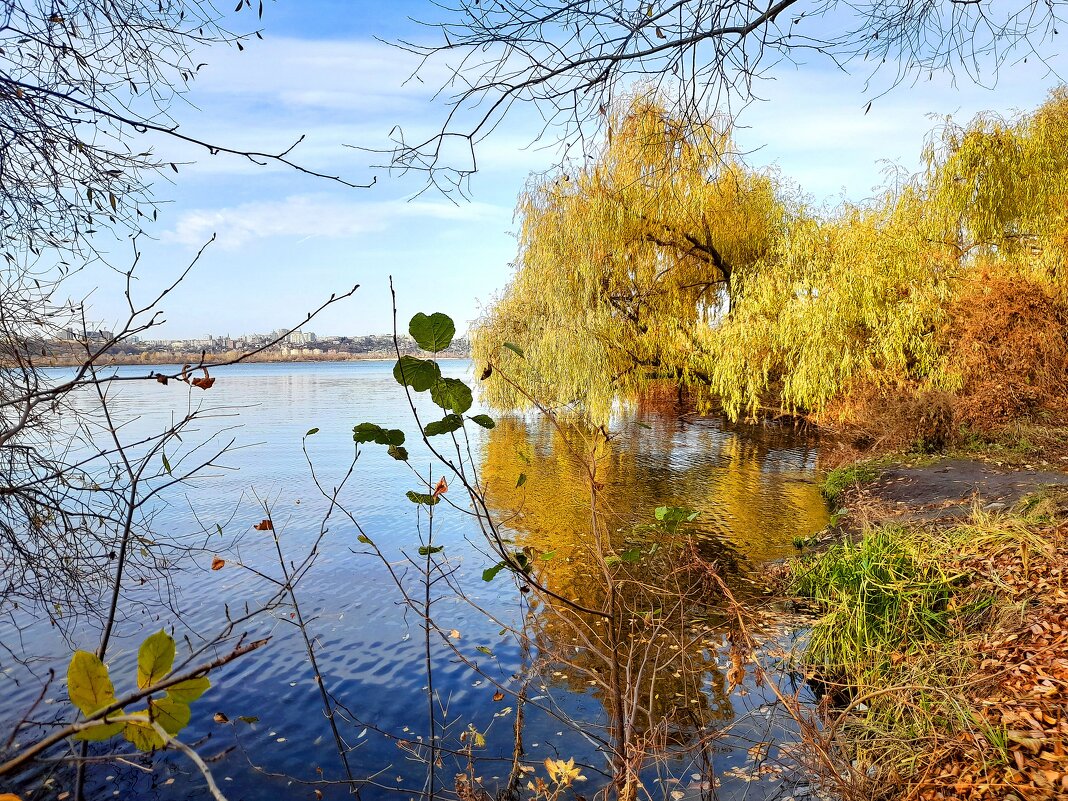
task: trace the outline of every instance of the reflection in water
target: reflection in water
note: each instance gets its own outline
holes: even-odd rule
[[[817,530],[826,523],[826,506],[809,478],[816,452],[809,447],[783,448],[772,430],[739,432],[671,417],[654,417],[613,434],[558,425],[547,419],[503,418],[489,436],[482,468],[490,505],[530,560],[534,582],[528,624],[541,674],[556,677],[572,692],[587,692],[601,703],[603,719],[572,722],[588,732],[596,731],[619,797],[634,797],[648,762],[690,750],[705,764],[716,732],[736,716],[729,693],[745,679],[739,648],[717,649],[723,636],[734,642],[710,571],[725,576],[741,596],[756,594],[753,567],[789,553],[793,537]],[[677,507],[663,512],[656,518],[655,507]]]
[[[405,497],[422,484],[381,447],[366,447],[340,500],[385,555],[381,562],[311,482],[304,446],[328,488],[343,476],[352,456],[352,426],[364,420],[407,430],[411,461],[422,472],[433,460],[414,430],[388,362],[327,365],[250,365],[223,371],[207,400],[223,409],[240,409],[239,445],[263,444],[230,452],[220,475],[160,498],[155,524],[159,534],[206,548],[168,572],[175,609],[147,599],[119,621],[111,675],[136,676],[137,644],[162,626],[198,643],[227,622],[227,613],[273,595],[278,559],[270,539],[250,527],[265,515],[259,499],[269,498],[287,558],[301,560],[334,509],[318,562],[297,589],[308,611],[320,671],[309,666],[304,643],[285,609],[249,623],[249,637],[272,636],[261,657],[239,660],[212,674],[213,687],[188,726],[189,742],[201,746],[231,798],[268,801],[321,788],[327,801],[349,797],[319,696],[323,685],[345,706],[341,730],[362,785],[361,801],[425,797],[430,741],[438,743],[438,788],[463,771],[468,791],[485,800],[504,787],[532,800],[525,781],[544,776],[543,759],[575,757],[590,781],[579,790],[590,799],[614,775],[617,789],[631,794],[639,778],[652,797],[667,798],[667,789],[691,790],[693,774],[720,777],[724,798],[736,789],[750,801],[767,797],[729,773],[748,759],[747,748],[776,737],[768,720],[749,713],[774,700],[732,663],[729,622],[701,563],[714,562],[740,598],[758,598],[763,564],[792,553],[791,540],[823,527],[827,514],[812,479],[815,448],[776,428],[723,429],[718,421],[684,420],[643,410],[619,418],[608,441],[599,432],[559,431],[545,418],[502,417],[490,432],[471,425],[470,465],[486,480],[490,510],[514,545],[531,556],[535,579],[521,595],[503,573],[487,584],[482,572],[495,563],[456,479],[434,515],[435,554],[418,552],[430,532],[426,512]],[[20,632],[0,615],[0,730],[5,736],[35,702],[52,666],[63,676],[73,647],[95,647],[100,632],[81,628],[67,644],[47,621]],[[183,757],[164,752],[130,767],[121,762],[92,765],[88,795],[184,801],[209,797]],[[119,398],[131,438],[152,433],[191,403],[188,387],[124,384]],[[421,623],[426,555],[435,566],[429,594],[439,635],[424,643]],[[659,506],[690,507],[700,516],[676,530],[653,517]],[[230,429],[234,419],[204,419],[202,439]],[[48,693],[57,720],[71,716],[62,689]],[[429,724],[427,662],[432,661],[437,724]],[[41,660],[13,666],[5,647]],[[415,605],[409,607],[390,575],[395,568]],[[468,362],[445,364],[450,376],[468,376]],[[128,754],[121,745],[101,744],[95,754]],[[216,552],[227,561],[219,572],[209,568]],[[686,784],[655,785],[669,774]]]

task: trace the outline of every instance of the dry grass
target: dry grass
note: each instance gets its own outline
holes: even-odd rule
[[[806,660],[811,675],[827,686],[826,732],[882,794],[921,799],[967,799],[971,801],[1058,799],[1068,797],[1068,759],[1065,755],[1068,718],[1068,524],[1063,523],[1063,498],[1051,495],[1025,500],[1016,514],[1001,516],[976,512],[970,521],[948,529],[884,528],[871,532],[857,545],[843,545],[797,567],[798,589],[813,599],[823,615],[814,628]]]

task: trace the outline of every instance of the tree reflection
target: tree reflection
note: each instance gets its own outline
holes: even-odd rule
[[[596,697],[605,716],[573,723],[611,744],[606,755],[619,797],[634,797],[643,768],[652,760],[683,750],[706,748],[717,731],[734,718],[730,692],[741,679],[740,667],[726,658],[722,645],[730,636],[708,574],[711,565],[729,581],[745,589],[752,565],[788,553],[793,535],[810,533],[825,524],[826,508],[815,486],[799,478],[814,453],[804,450],[784,451],[767,442],[709,426],[683,431],[684,422],[665,415],[610,436],[604,429],[587,430],[550,419],[502,418],[489,435],[482,467],[488,505],[529,559],[531,570],[529,628],[537,668],[570,691]],[[658,506],[692,508],[698,515],[692,522],[675,523],[669,511],[658,522],[653,511]],[[591,613],[581,612],[552,596],[568,599]]]

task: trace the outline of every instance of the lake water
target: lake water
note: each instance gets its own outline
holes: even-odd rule
[[[390,458],[383,446],[364,445],[333,510],[323,494],[342,484],[354,453],[352,426],[365,421],[416,432],[406,398],[385,361],[324,364],[260,364],[220,368],[208,393],[177,383],[133,382],[116,385],[112,402],[129,440],[157,431],[195,405],[214,410],[166,454],[175,472],[228,442],[233,446],[196,480],[163,493],[153,507],[156,538],[142,544],[144,558],[164,557],[174,562],[167,587],[131,586],[106,660],[119,692],[133,687],[138,643],[161,626],[173,631],[182,651],[209,642],[227,621],[271,599],[282,572],[273,536],[252,526],[270,514],[289,570],[317,543],[317,556],[295,588],[326,688],[341,708],[335,718],[363,799],[425,794],[429,732],[425,635],[421,606],[429,596],[435,628],[430,634],[436,741],[442,750],[435,777],[437,795],[453,797],[458,774],[474,775],[491,796],[507,783],[520,732],[523,783],[545,777],[545,758],[576,758],[588,780],[578,791],[590,797],[606,783],[609,752],[622,732],[632,758],[644,749],[640,779],[652,797],[712,797],[713,774],[719,798],[777,798],[777,775],[765,770],[790,732],[772,712],[774,696],[747,676],[731,678],[730,620],[695,560],[714,563],[742,601],[758,598],[765,564],[794,553],[793,541],[825,526],[828,512],[815,484],[815,444],[775,428],[734,428],[649,407],[619,414],[609,443],[534,416],[499,416],[492,431],[468,423],[469,453],[506,546],[530,559],[535,587],[505,569],[488,583],[482,573],[497,563],[458,480],[434,510],[433,525],[405,493],[448,473],[411,434],[408,465]],[[193,721],[181,736],[207,758],[223,792],[231,799],[345,798],[344,773],[293,608],[287,602],[239,626],[250,638],[271,637],[268,646],[211,673],[212,689],[193,705]],[[88,621],[69,631],[41,624],[16,632],[26,610],[9,610],[0,630],[4,646],[0,733],[31,708],[50,666],[58,673],[33,720],[70,717],[62,678],[72,648],[96,649],[101,631]],[[186,758],[168,754],[130,757],[134,765],[156,764],[152,773],[113,760],[88,767],[89,798],[208,798],[203,781]],[[45,783],[50,797],[69,788],[69,773],[36,770],[20,789]],[[655,520],[656,507],[689,507],[699,515],[677,531]],[[473,382],[468,361],[445,361],[443,373]],[[420,572],[430,561],[433,581],[428,594]],[[595,465],[596,501],[591,503],[589,468]],[[357,538],[361,530],[386,560]]]

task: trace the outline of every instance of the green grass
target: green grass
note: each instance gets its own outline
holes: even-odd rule
[[[1045,525],[1059,522],[1068,516],[1068,487],[1044,485],[1037,490],[1023,497],[1013,508],[1013,512],[1018,515],[1032,525]]]
[[[917,526],[885,526],[869,531],[859,542],[836,545],[820,555],[794,560],[792,591],[811,600],[820,616],[811,627],[800,664],[808,677],[831,693],[831,702],[849,706],[838,722],[841,742],[852,760],[875,777],[909,777],[936,743],[950,742],[963,733],[988,741],[993,762],[1006,759],[1005,731],[978,718],[963,689],[973,684],[984,653],[979,645],[990,633],[1014,631],[1023,618],[1022,603],[990,568],[1003,555],[1023,557],[1025,571],[1029,559],[1053,559],[1055,554],[1034,518],[1044,519],[1054,498],[1042,492],[1022,507],[1031,515],[985,513],[976,508],[971,518],[949,529],[927,529]]]
[[[831,470],[820,484],[820,491],[828,501],[835,503],[849,487],[872,482],[879,476],[879,470],[872,463],[857,463]]]
[[[877,675],[894,660],[942,639],[949,630],[949,621],[956,613],[950,602],[961,582],[961,575],[943,568],[939,561],[928,558],[915,536],[903,528],[885,527],[867,535],[858,543],[837,545],[815,559],[796,567],[794,592],[812,599],[824,615],[813,628],[803,660],[828,679],[861,685],[877,680]]]

